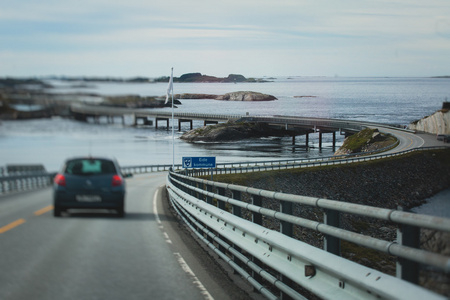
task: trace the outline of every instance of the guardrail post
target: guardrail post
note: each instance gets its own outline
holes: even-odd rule
[[[293,235],[293,224],[285,221],[280,221],[280,232],[285,235],[292,237]],[[280,201],[280,212],[286,214],[292,215],[293,213],[293,203],[288,201]],[[280,274],[280,278],[283,283],[289,286],[293,285],[292,284],[292,280]],[[280,292],[280,299],[292,299],[290,296],[282,292]]]
[[[206,201],[208,204],[212,204],[212,197],[210,196],[206,196]],[[212,192],[212,190],[213,190],[211,185],[207,184],[206,185],[206,189],[208,192]]]
[[[195,196],[195,198],[200,199],[200,197],[201,197],[199,192],[194,192]],[[196,182],[195,185],[195,186],[197,189],[200,188],[200,183]]]
[[[240,217],[242,216],[242,212],[241,207],[237,207],[239,206],[232,205],[232,214],[236,216]],[[236,200],[241,200],[241,192],[239,191],[232,191],[232,198]]]
[[[262,214],[253,212],[252,215],[252,222],[258,225],[262,225]],[[253,195],[252,198],[252,203],[253,205],[261,207],[262,205],[262,198],[261,196]]]
[[[217,203],[217,207],[222,210],[225,210],[225,203],[222,201],[218,200]],[[225,188],[219,187],[217,187],[217,194],[222,195],[220,196],[224,196],[225,194]]]
[[[242,212],[241,207],[237,207],[239,206],[232,205],[232,214],[238,217],[240,217],[242,216]],[[232,194],[232,198],[236,200],[241,201],[241,192],[239,191],[234,191],[233,189]],[[237,258],[233,256],[233,260],[236,264],[240,266],[241,264],[240,260]],[[241,248],[233,244],[233,248],[237,250],[239,252],[241,252]],[[233,270],[234,274],[237,274],[237,272],[234,268]]]
[[[262,225],[262,214],[253,212],[252,215],[252,222],[258,225]],[[252,199],[252,204],[256,206],[262,207],[262,197],[258,195],[253,195],[251,199]],[[262,280],[262,276],[257,272],[253,270],[252,271],[252,276],[257,282],[261,282]],[[251,261],[257,265],[261,264],[260,260],[256,258],[253,256],[251,256]],[[253,291],[256,291],[255,287]]]
[[[293,224],[285,221],[280,221],[280,232],[290,237],[294,236],[293,235]],[[293,204],[292,202],[284,201],[280,201],[280,212],[283,213],[287,214],[292,215],[293,211]]]
[[[399,224],[397,231],[397,243],[400,245],[407,246],[413,248],[420,248],[420,228],[414,226]],[[396,275],[397,277],[412,283],[414,284],[418,284],[419,278],[419,263],[415,262],[399,257],[397,261],[396,270]],[[408,211],[399,206],[397,210]]]
[[[225,210],[225,203],[223,201],[217,200],[217,207],[222,210]],[[224,196],[225,194],[225,188],[219,187],[217,187],[217,194]],[[225,253],[227,251],[225,247],[220,244],[219,245],[219,251],[223,253]],[[223,239],[222,238],[222,236],[218,233],[219,238]]]
[[[338,238],[327,235],[325,235],[324,238],[324,250],[339,256],[341,255],[340,250],[340,239]],[[324,212],[324,224],[339,228],[340,228],[340,216],[339,212],[327,209],[325,209]]]

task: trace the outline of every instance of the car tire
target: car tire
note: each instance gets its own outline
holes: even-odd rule
[[[117,209],[117,213],[119,218],[123,218],[125,216],[125,212],[124,207],[120,207],[122,208]]]
[[[54,217],[61,217],[61,213],[62,211],[60,207],[56,206],[54,206],[54,208],[53,213]]]

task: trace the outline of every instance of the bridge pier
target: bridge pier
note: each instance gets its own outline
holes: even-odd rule
[[[332,134],[333,134],[332,149],[334,153],[336,150],[336,133],[334,130]]]
[[[322,150],[322,133],[323,133],[320,129],[319,132],[319,152],[323,151]]]
[[[155,128],[158,129],[158,121],[166,121],[167,126],[167,130],[169,130],[169,118],[156,118],[155,121]]]
[[[204,126],[206,126],[210,124],[218,124],[218,121],[212,121],[204,120]]]
[[[154,123],[145,116],[135,116],[135,120],[134,124],[135,126],[139,125],[138,122],[140,120],[142,120],[142,124],[145,125],[151,125]]]
[[[193,128],[193,120],[187,119],[178,119],[178,131],[181,131],[181,123],[184,122],[190,123],[190,130],[194,129]]]
[[[336,145],[336,133],[335,131],[331,131],[333,132],[319,130],[319,148],[320,152],[322,150],[323,140],[323,134],[326,133],[332,133],[332,145],[333,151],[335,151]],[[307,131],[305,134],[305,147],[308,148],[309,144],[309,134]],[[296,137],[295,133],[293,133],[292,138],[292,145],[295,146],[296,141]]]

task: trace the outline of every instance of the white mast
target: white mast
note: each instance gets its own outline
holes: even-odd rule
[[[172,106],[172,155],[172,170],[174,170],[175,149],[174,142],[174,106],[173,89],[173,66],[171,69],[171,88]]]

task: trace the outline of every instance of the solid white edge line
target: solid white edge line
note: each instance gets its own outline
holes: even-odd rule
[[[192,277],[194,285],[196,285],[199,289],[205,300],[215,300],[196,276],[195,274],[180,254],[181,253],[174,253],[180,265],[185,272],[191,277]]]
[[[203,296],[205,300],[215,300],[212,296],[201,282],[196,276],[195,274],[183,258],[180,253],[174,253],[174,255],[177,259],[178,262],[182,268],[193,280],[194,285],[196,285],[200,291],[200,292]],[[159,189],[158,188],[154,194],[153,201],[153,210],[155,217],[156,220],[160,228],[163,228],[161,220],[160,220],[157,208],[157,201],[159,193]],[[164,237],[165,236],[166,240],[168,243],[172,243],[167,233],[163,232]]]
[[[156,221],[159,226],[162,226],[161,220],[160,220],[157,208],[157,200],[159,193],[159,187],[154,194],[153,201],[153,209]]]

